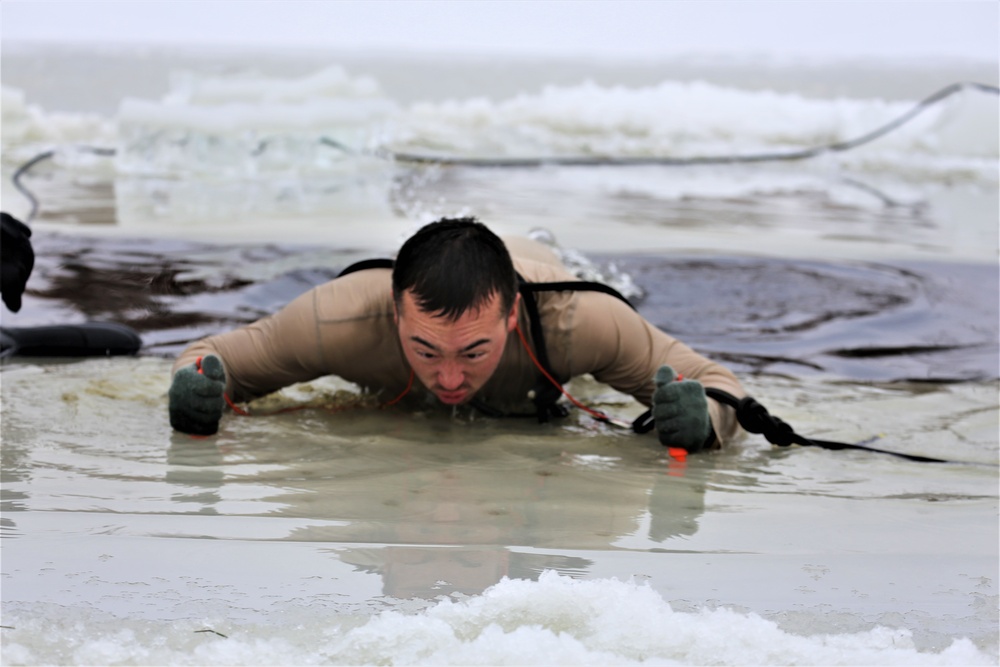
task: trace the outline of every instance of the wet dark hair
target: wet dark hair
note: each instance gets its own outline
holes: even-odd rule
[[[444,218],[424,226],[403,244],[396,258],[392,276],[393,296],[400,310],[402,294],[407,290],[411,290],[418,306],[422,311],[455,321],[468,311],[481,308],[494,293],[499,296],[504,316],[512,309],[517,292],[517,278],[509,252],[501,239],[473,217]]]

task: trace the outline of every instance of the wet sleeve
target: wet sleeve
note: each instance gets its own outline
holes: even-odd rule
[[[745,393],[737,378],[729,369],[704,357],[680,341],[652,325],[627,305],[614,298],[598,294],[581,294],[574,319],[570,347],[571,375],[590,373],[599,381],[633,397],[646,406],[650,406],[656,371],[663,365],[669,365],[686,378],[699,381],[706,387],[715,387],[741,398]],[[709,398],[709,410],[717,441],[721,444],[733,438],[739,430],[734,410]]]
[[[317,304],[327,286],[319,286],[299,296],[278,312],[239,329],[199,340],[184,350],[174,363],[173,371],[192,363],[200,356],[215,354],[222,360],[226,373],[228,394],[234,401],[244,401],[267,394],[295,383],[308,381],[329,373],[321,345],[317,312]]]

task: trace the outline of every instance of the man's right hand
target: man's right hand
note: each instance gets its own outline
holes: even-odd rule
[[[169,392],[169,413],[171,426],[176,430],[189,434],[206,436],[216,434],[224,407],[225,373],[221,360],[216,355],[208,355],[193,364],[180,368],[174,375]]]

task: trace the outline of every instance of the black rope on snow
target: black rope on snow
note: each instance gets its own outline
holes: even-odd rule
[[[42,161],[50,158],[54,156],[55,150],[49,150],[36,156],[24,164],[16,170],[11,179],[13,184],[18,191],[27,198],[31,206],[29,212],[25,218],[24,222],[28,224],[36,215],[39,208],[39,203],[37,199],[20,181],[21,177],[32,167]]]
[[[748,395],[740,400],[727,392],[714,388],[706,388],[706,396],[735,409],[738,422],[748,433],[761,434],[771,443],[778,446],[785,447],[795,444],[803,446],[814,446],[834,451],[850,449],[890,455],[916,462],[949,463],[957,463],[948,460],[881,449],[865,445],[807,438],[798,434],[783,420],[770,414],[765,407]]]
[[[21,178],[33,167],[44,160],[51,159],[57,153],[54,149],[40,153],[19,167],[12,176],[11,180],[16,189],[29,201],[31,207],[23,222],[29,223],[35,218],[40,207],[38,200],[21,182]],[[77,146],[76,149],[82,151],[110,157],[116,154],[117,149],[91,146]]]
[[[986,93],[1000,94],[1000,87],[974,82],[958,82],[945,87],[916,104],[913,108],[894,120],[858,138],[811,148],[794,151],[738,155],[700,156],[677,158],[649,156],[643,157],[610,157],[590,156],[511,158],[484,158],[438,157],[407,153],[388,152],[387,156],[399,162],[419,164],[434,164],[446,166],[462,166],[488,168],[524,168],[548,166],[680,166],[713,165],[804,160],[828,153],[847,151],[879,138],[903,125],[932,105],[967,88]]]
[[[376,153],[382,157],[403,163],[492,168],[527,168],[547,166],[681,166],[714,165],[802,160],[818,156],[825,153],[846,151],[877,139],[904,124],[930,106],[956,93],[968,88],[987,93],[1000,94],[1000,87],[974,82],[958,82],[945,87],[915,105],[911,110],[894,120],[860,137],[850,140],[797,151],[740,155],[698,156],[683,158],[657,157],[606,157],[588,156],[540,158],[455,158],[420,155],[383,150]],[[17,170],[12,179],[16,188],[28,199],[32,207],[25,221],[30,222],[37,214],[39,203],[32,193],[20,183],[20,178],[37,163],[54,155],[51,149],[31,159]],[[321,136],[318,142],[347,154],[354,154],[353,150],[336,140]],[[108,156],[115,155],[116,149],[84,146],[77,149]],[[259,153],[266,149],[267,141],[262,141],[254,152]]]

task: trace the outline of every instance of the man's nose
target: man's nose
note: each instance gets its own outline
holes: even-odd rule
[[[464,374],[459,363],[452,361],[445,361],[442,365],[439,371],[438,378],[438,383],[444,390],[456,390],[460,388],[464,382]]]

